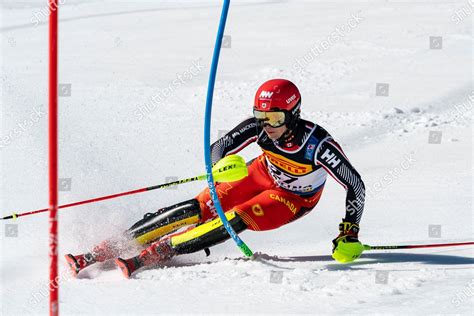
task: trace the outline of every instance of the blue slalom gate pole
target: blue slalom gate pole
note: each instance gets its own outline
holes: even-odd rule
[[[220,203],[216,190],[212,173],[211,148],[210,139],[211,117],[213,96],[217,70],[223,35],[224,31],[230,4],[230,0],[224,0],[217,36],[215,44],[208,85],[205,116],[204,137],[204,152],[208,186],[210,191],[210,195],[219,216],[226,230],[244,254],[249,257],[253,256],[253,252],[249,248],[240,238],[234,230],[227,219]]]

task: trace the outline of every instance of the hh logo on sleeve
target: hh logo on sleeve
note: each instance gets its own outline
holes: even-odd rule
[[[337,158],[335,154],[333,153],[328,149],[327,148],[321,157],[321,159],[325,160],[332,168],[336,168],[339,164],[341,161],[341,160]]]

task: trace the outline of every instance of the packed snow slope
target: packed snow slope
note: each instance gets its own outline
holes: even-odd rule
[[[212,125],[213,140],[251,114],[253,95],[259,84],[273,77],[289,78],[299,86],[303,97],[303,117],[315,121],[333,134],[362,176],[368,189],[367,203],[361,224],[360,241],[373,245],[420,244],[468,241],[473,240],[472,181],[472,7],[468,1],[260,1],[232,1],[217,80]],[[132,315],[180,313],[222,313],[467,314],[473,314],[474,256],[472,247],[442,248],[365,253],[355,264],[341,265],[330,259],[331,244],[344,211],[344,190],[330,178],[319,205],[306,217],[272,232],[244,232],[240,235],[259,256],[254,260],[245,260],[231,241],[212,248],[209,258],[203,252],[177,258],[165,266],[146,269],[127,281],[113,265],[105,264],[91,268],[77,280],[68,276],[62,254],[80,253],[106,237],[118,234],[150,211],[195,196],[205,185],[204,181],[60,211],[60,241],[61,266],[60,312],[65,315]],[[206,86],[222,1],[89,1],[64,0],[60,12],[60,104],[60,176],[65,190],[60,195],[61,204],[161,183],[170,180],[204,173],[202,141]],[[1,100],[1,182],[0,215],[47,207],[47,26],[45,1],[5,1],[1,2]],[[47,213],[1,222],[1,315],[47,314],[48,258],[48,230]],[[247,160],[260,154],[255,144],[241,153]]]

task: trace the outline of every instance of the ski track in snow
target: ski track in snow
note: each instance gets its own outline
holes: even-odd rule
[[[149,8],[138,10],[132,10],[108,12],[78,16],[60,19],[59,22],[71,22],[79,20],[92,19],[121,16],[125,15],[144,14],[149,14],[154,12],[173,11],[187,9],[201,9],[220,8],[220,5],[203,5],[198,2],[194,5],[188,1],[189,2],[178,2],[178,5],[174,4],[174,7],[162,7],[154,8]],[[29,23],[4,27],[0,27],[0,33],[4,33],[9,31],[32,28],[42,25],[43,26],[48,24],[47,20],[39,23]],[[255,1],[247,3],[236,3],[240,6],[255,6],[268,5],[280,3],[283,3],[287,0],[268,0],[264,1]],[[21,4],[9,3],[4,4],[5,8],[10,9],[17,7],[21,8],[31,8],[31,4],[19,3]],[[44,7],[42,4],[37,6],[38,9],[43,9]],[[71,5],[82,5],[79,1]],[[64,5],[70,5],[69,1],[65,1]],[[173,3],[168,3],[168,5],[173,5]]]

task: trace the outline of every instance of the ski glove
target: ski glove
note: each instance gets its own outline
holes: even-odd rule
[[[333,245],[332,256],[335,260],[341,263],[348,263],[353,261],[360,257],[364,249],[363,245],[362,245],[358,239],[359,228],[358,224],[347,222],[343,222],[339,224],[340,235],[332,241]]]

